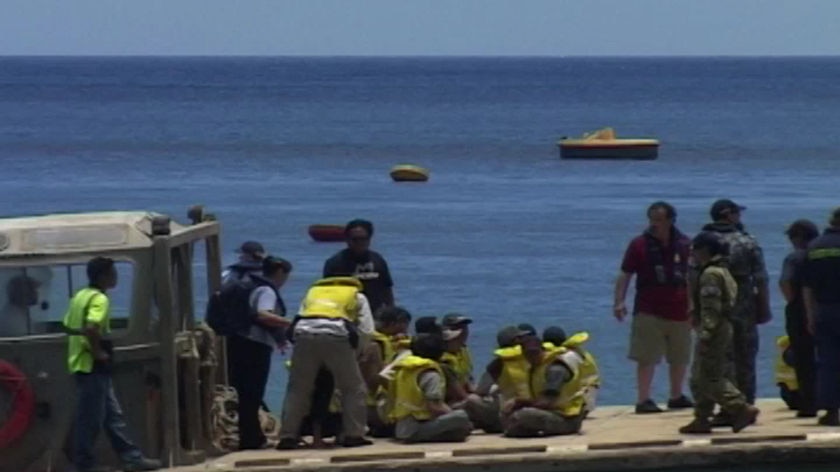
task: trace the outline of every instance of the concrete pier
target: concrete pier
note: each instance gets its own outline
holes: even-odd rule
[[[637,415],[627,406],[599,407],[584,423],[582,433],[577,435],[534,439],[509,439],[494,435],[476,434],[463,443],[407,445],[381,439],[373,446],[356,449],[300,450],[287,452],[274,450],[239,452],[220,457],[200,466],[169,469],[180,472],[219,471],[243,472],[248,471],[363,471],[380,470],[403,471],[436,470],[466,472],[488,471],[547,472],[649,470],[674,467],[681,469],[690,467],[779,463],[793,464],[834,462],[840,460],[840,429],[817,426],[815,418],[799,419],[778,400],[760,400],[757,406],[762,410],[757,424],[737,434],[726,428],[717,429],[714,434],[706,436],[679,435],[678,428],[691,420],[691,410],[650,415]]]

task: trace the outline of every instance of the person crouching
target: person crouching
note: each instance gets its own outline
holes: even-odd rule
[[[397,439],[408,443],[431,442],[457,442],[464,441],[474,428],[465,411],[451,409],[444,401],[446,382],[439,361],[444,352],[444,342],[440,334],[420,334],[413,339],[411,346],[412,354],[397,362],[395,378],[389,388],[392,406],[392,417],[396,422],[395,435]]]

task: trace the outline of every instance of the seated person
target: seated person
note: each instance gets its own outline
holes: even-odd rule
[[[368,411],[367,420],[371,435],[375,437],[393,437],[393,424],[379,414],[378,403],[384,394],[387,386],[387,380],[379,374],[388,364],[394,361],[397,355],[398,342],[407,336],[408,327],[411,320],[411,314],[403,308],[387,306],[380,309],[375,317],[376,321],[376,329],[373,334],[372,342],[368,343],[362,350],[359,361],[360,369],[368,389],[367,404]]]
[[[503,421],[505,428],[504,435],[510,437],[532,437],[571,434],[579,432],[585,413],[585,387],[581,381],[580,368],[584,361],[583,357],[573,350],[558,348],[550,350],[544,349],[540,338],[529,336],[522,341],[521,355],[504,358],[505,369],[510,371],[506,374],[512,384],[511,392],[515,397],[507,400],[502,408]]]
[[[430,442],[457,442],[464,441],[474,428],[466,413],[460,410],[453,410],[444,402],[445,380],[439,361],[444,351],[444,343],[439,334],[420,334],[413,339],[411,349],[412,354],[397,363],[395,377],[388,389],[389,402],[391,406],[391,416],[396,423],[395,434],[396,438],[407,443]]]
[[[586,389],[585,395],[586,399],[585,410],[587,414],[595,409],[597,397],[600,386],[600,380],[599,369],[596,361],[594,357],[589,351],[584,348],[584,344],[588,341],[589,337],[588,333],[584,332],[577,333],[568,338],[562,328],[557,326],[549,326],[543,332],[542,340],[544,348],[551,349],[555,347],[563,347],[574,350],[583,357],[584,361],[580,368],[581,379]]]

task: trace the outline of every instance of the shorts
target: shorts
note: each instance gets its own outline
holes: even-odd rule
[[[664,356],[669,365],[679,365],[686,366],[690,363],[692,345],[691,326],[689,321],[674,321],[643,313],[637,313],[633,318],[631,329],[631,334],[629,358],[643,365],[654,365],[659,364]]]

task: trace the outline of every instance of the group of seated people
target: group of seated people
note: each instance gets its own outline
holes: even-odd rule
[[[600,381],[596,360],[584,347],[589,335],[581,332],[568,338],[562,328],[547,327],[540,337],[531,325],[507,326],[499,331],[493,359],[474,383],[472,357],[467,344],[471,319],[457,314],[446,315],[439,321],[432,316],[416,319],[414,337],[407,334],[412,317],[404,308],[387,306],[376,314],[376,329],[372,341],[359,353],[359,364],[368,389],[368,432],[372,437],[393,438],[407,443],[463,441],[476,429],[509,437],[533,437],[579,433],[584,418],[594,407]],[[330,372],[322,371],[318,376],[310,414],[303,426],[302,435],[313,435],[315,447],[323,446],[323,438],[339,434],[341,430],[340,391],[334,391]]]

